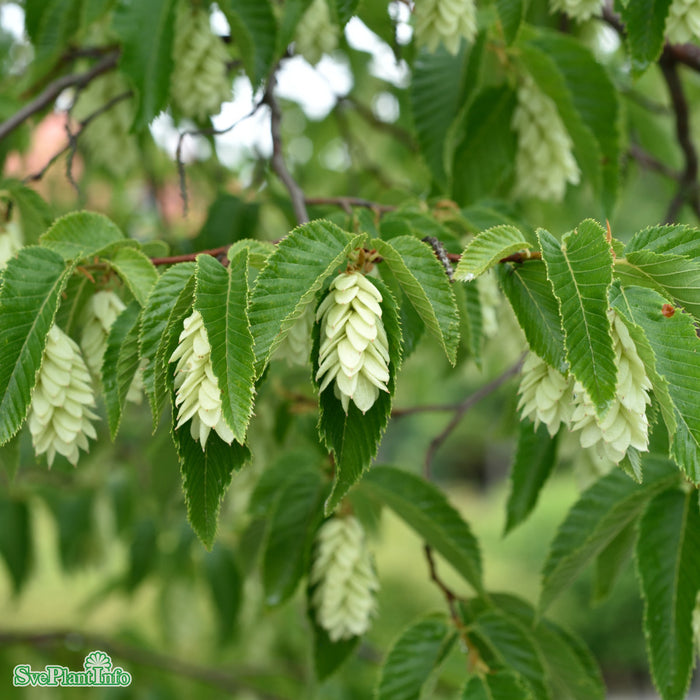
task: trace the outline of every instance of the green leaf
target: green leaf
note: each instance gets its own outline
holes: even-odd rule
[[[482,676],[472,676],[462,691],[461,700],[534,700],[530,690],[519,680],[518,676],[507,671],[498,671],[488,673]]]
[[[174,30],[174,0],[150,0],[146,3],[139,0],[120,0],[113,17],[112,28],[119,38],[122,48],[120,67],[130,79],[138,94],[138,105],[134,120],[133,128],[139,131],[146,129],[151,122],[166,106],[168,101],[173,63],[172,53]]]
[[[82,320],[81,316],[85,305],[95,292],[95,286],[86,275],[81,272],[70,275],[62,294],[62,300],[55,318],[55,323],[68,335],[74,334]]]
[[[38,65],[55,60],[61,52],[67,45],[69,40],[76,32],[80,26],[81,12],[83,0],[30,0],[26,4],[26,27],[35,48],[35,55],[34,59]]]
[[[378,251],[426,326],[441,344],[451,364],[455,365],[459,336],[459,313],[449,280],[444,269],[429,246],[411,236],[398,236],[387,242],[375,238],[369,245]]]
[[[359,0],[335,0],[334,4],[339,25],[341,29],[346,25],[349,20],[353,17],[356,12]]]
[[[300,579],[308,569],[311,549],[315,532],[322,518],[322,504],[323,490],[319,473],[309,470],[303,470],[294,474],[285,484],[269,513],[268,533],[262,560],[262,580],[266,603],[272,606],[281,604],[293,595]]]
[[[493,656],[497,664],[517,674],[522,683],[527,686],[536,700],[551,700],[552,696],[546,684],[546,674],[543,656],[535,641],[531,630],[511,615],[497,609],[487,608],[481,612],[473,619],[468,621],[468,635],[485,657]]]
[[[204,450],[190,435],[190,425],[188,421],[181,429],[172,432],[180,461],[188,519],[193,529],[207,549],[211,550],[216,536],[218,515],[222,499],[230,484],[233,472],[239,470],[250,458],[250,453],[247,447],[234,442],[229,447],[214,430],[210,433]],[[173,416],[177,413],[173,396]]]
[[[480,368],[483,342],[483,319],[479,291],[476,281],[468,283],[454,285],[454,293],[460,313],[460,331],[461,345],[466,351],[468,356],[473,358],[476,365]]]
[[[20,466],[21,448],[21,441],[22,433],[20,432],[0,447],[0,474],[4,473],[7,481],[11,484],[15,478]]]
[[[501,259],[513,253],[535,247],[533,241],[514,226],[508,225],[499,225],[482,232],[473,238],[464,250],[456,268],[454,278],[459,281],[471,281],[491,268]]]
[[[663,700],[681,700],[686,697],[695,661],[695,652],[692,627],[693,613],[700,584],[700,516],[697,493],[693,491],[684,492],[674,489],[658,495],[650,504],[641,521],[636,553],[642,593],[645,601],[644,628],[653,681]]]
[[[483,591],[481,557],[478,544],[468,525],[451,505],[440,490],[420,477],[392,467],[376,465],[363,479],[363,488],[382,503],[388,506],[453,566],[476,591]]]
[[[153,416],[153,429],[157,427],[163,402],[166,397],[166,374],[168,357],[165,356],[168,342],[169,331],[176,322],[181,323],[183,314],[191,307],[195,281],[195,263],[185,262],[173,266],[166,270],[158,280],[147,300],[142,316],[140,336],[140,355],[147,361],[143,375],[145,391],[149,399]]]
[[[442,616],[432,616],[415,623],[405,630],[393,644],[381,669],[379,682],[375,692],[375,700],[419,700],[422,689],[437,666],[444,657],[446,649],[454,642],[454,633]]]
[[[0,554],[4,560],[12,582],[13,592],[18,595],[26,582],[32,565],[33,547],[30,512],[26,501],[10,497],[0,492]]]
[[[390,378],[387,384],[388,392],[381,391],[373,406],[364,415],[350,400],[348,414],[344,412],[341,402],[334,396],[333,381],[319,396],[320,415],[318,427],[320,436],[327,449],[333,453],[335,464],[335,479],[333,489],[325,504],[325,514],[330,514],[350,488],[360,479],[376,455],[381,437],[385,430],[389,420],[396,378],[402,359],[401,350],[402,342],[395,301],[387,288],[376,278],[371,281],[378,288],[382,296],[383,321],[388,340],[390,360],[388,366]],[[315,369],[318,365],[319,337],[320,324],[315,324],[312,363]]]
[[[59,254],[66,260],[79,261],[93,257],[114,244],[124,240],[124,236],[117,226],[109,219],[101,214],[85,211],[81,211],[68,214],[56,220],[54,224],[40,238],[40,245]]]
[[[511,305],[531,349],[551,366],[561,372],[565,372],[567,367],[565,356],[564,339],[558,301],[553,292],[551,283],[548,279],[544,262],[533,259],[525,264],[505,265],[497,267],[499,281],[503,290]]]
[[[649,501],[657,494],[677,482],[680,477],[669,461],[657,456],[650,455],[644,459],[644,482],[638,485],[620,470],[614,470],[597,481],[585,491],[571,509],[556,534],[543,569],[543,580],[539,606],[542,612],[568,587],[590,561],[604,550],[613,539],[631,523],[638,519]]]
[[[8,261],[0,288],[0,395],[0,445],[6,443],[20,428],[27,414],[32,392],[41,363],[47,336],[53,322],[63,289],[72,270],[55,252],[31,245],[20,250],[17,256]]]
[[[510,476],[511,488],[507,504],[507,517],[504,534],[508,533],[527,518],[535,506],[541,490],[549,477],[556,462],[559,433],[552,439],[546,426],[541,423],[536,431],[529,421],[520,422],[518,441],[515,457]]]
[[[129,289],[140,306],[145,306],[149,295],[158,280],[158,274],[155,267],[144,253],[135,248],[120,248],[112,255],[108,256],[110,266],[114,268]]]
[[[668,393],[673,406],[676,431],[671,437],[670,455],[695,484],[700,482],[700,365],[698,358],[700,351],[700,342],[691,316],[678,310],[670,319],[662,315],[662,307],[667,301],[655,291],[639,287],[625,287],[618,293],[614,286],[611,295],[611,304],[642,329],[655,356],[656,372],[665,379]]]
[[[457,131],[452,168],[453,186],[453,200],[463,205],[493,194],[508,182],[513,170],[517,145],[516,133],[511,129],[512,116],[516,105],[516,97],[512,88],[505,87],[487,87],[476,96]]]
[[[596,407],[597,412],[602,415],[615,395],[617,370],[608,316],[608,290],[612,281],[612,259],[602,226],[591,220],[586,220],[564,237],[561,244],[547,231],[539,229],[538,234],[549,279],[560,305],[560,310],[565,336],[565,343],[570,369],[586,390]]]
[[[158,555],[158,530],[154,521],[151,517],[144,517],[135,524],[129,550],[129,567],[126,577],[126,589],[132,593],[143,581],[153,569]]]
[[[638,74],[644,71],[659,58],[663,47],[665,27],[671,0],[637,0],[623,5],[621,12],[622,19],[625,24],[628,48],[631,58],[633,71]]]
[[[695,262],[679,255],[661,254],[645,250],[628,252],[625,261],[617,261],[615,267],[616,274],[621,280],[623,285],[635,285],[649,287],[672,299],[700,320],[700,262]]]
[[[700,231],[696,228],[686,225],[674,224],[649,227],[638,232],[627,244],[624,251],[625,255],[642,250],[648,250],[661,254],[681,255],[691,258],[700,258]]]
[[[20,214],[22,232],[25,244],[35,244],[38,240],[40,235],[44,233],[52,223],[54,216],[51,208],[41,196],[33,189],[24,185],[21,181],[12,179],[0,180],[0,191],[7,191],[10,195]]]
[[[310,600],[310,592],[309,590],[308,603],[308,614],[311,624],[314,641],[313,646],[314,667],[317,678],[322,681],[330,676],[338,670],[356,649],[362,637],[357,636],[347,639],[333,642],[326,631],[318,625],[315,619],[315,612]]]
[[[458,54],[452,55],[441,45],[435,52],[421,51],[416,58],[413,65],[413,75],[409,88],[410,105],[418,143],[422,154],[435,180],[443,189],[446,185],[447,177],[445,165],[445,149],[448,130],[456,116],[459,106],[461,75],[469,58],[463,41]]]
[[[277,26],[271,4],[268,0],[222,0],[219,5],[230,24],[232,33],[235,37],[246,72],[254,87],[266,79],[275,57]]]
[[[579,165],[600,194],[605,212],[610,214],[616,201],[619,179],[621,146],[620,141],[620,109],[617,91],[605,69],[579,40],[556,32],[541,30],[536,37],[528,40],[521,48],[523,61],[540,88],[553,99],[575,146],[574,154]]]
[[[528,0],[496,0],[496,5],[504,36],[507,44],[511,44],[515,40],[519,29],[524,19],[527,10]]]
[[[301,18],[314,0],[287,0],[283,6],[281,15],[277,40],[277,48],[276,53],[280,55],[284,54],[288,46],[294,39],[296,28]]]
[[[226,643],[233,638],[242,598],[244,582],[234,553],[230,548],[220,544],[216,544],[211,551],[204,556],[204,574],[209,588],[216,613],[216,622],[219,634],[219,643]]]
[[[211,348],[211,360],[221,393],[223,415],[238,442],[244,443],[248,424],[252,413],[254,397],[254,362],[253,341],[247,317],[248,293],[248,259],[247,250],[242,250],[233,259],[227,269],[210,255],[197,255],[196,272],[195,307],[202,315]]]
[[[251,301],[249,314],[255,345],[256,376],[261,375],[271,355],[309,304],[313,302],[327,277],[336,272],[351,251],[361,245],[364,238],[363,234],[352,236],[328,221],[318,220],[298,227],[282,240],[257,279]]]
[[[614,585],[625,566],[628,562],[637,538],[637,531],[636,522],[632,522],[619,533],[600,553],[597,557],[595,563],[594,581],[592,598],[594,603],[598,604],[606,599],[610,594]]]
[[[102,381],[109,425],[111,438],[114,439],[118,431],[127,395],[139,366],[138,342],[140,305],[134,301],[129,304],[117,318],[110,329],[104,354],[102,368]]]

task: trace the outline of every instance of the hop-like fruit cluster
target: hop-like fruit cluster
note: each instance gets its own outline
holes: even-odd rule
[[[326,631],[333,642],[362,635],[368,630],[371,616],[375,608],[375,593],[379,588],[379,583],[372,564],[371,556],[366,546],[364,531],[355,517],[333,517],[321,526],[316,537],[316,549],[309,582],[315,586],[312,597],[312,603],[316,611],[317,622]]]
[[[574,408],[571,420],[571,430],[580,431],[580,443],[583,448],[595,447],[602,456],[617,464],[624,458],[629,447],[642,451],[648,451],[648,421],[646,415],[646,406],[651,403],[647,392],[652,388],[644,366],[626,326],[618,314],[611,309],[608,313],[610,319],[617,366],[617,382],[614,400],[602,418],[598,418],[592,401],[579,382],[574,385]]]
[[[16,222],[11,221],[5,224],[0,224],[0,270],[4,269],[7,263],[23,246],[23,238],[21,229]]]
[[[593,16],[599,15],[605,0],[550,0],[551,11],[561,11],[565,13],[569,16],[579,21],[584,21],[589,19]]]
[[[682,43],[690,41],[691,39],[700,37],[700,0],[673,0],[669,12],[666,23],[666,34],[670,42],[675,43]]]
[[[573,143],[558,113],[555,102],[541,91],[530,76],[526,75],[522,85],[518,91],[518,104],[513,115],[512,126],[518,134],[518,149],[516,157],[516,181],[515,192],[516,196],[531,197],[560,202],[564,195],[567,183],[578,184],[580,177],[580,171],[572,153]]]
[[[483,335],[488,338],[494,337],[498,331],[498,319],[497,314],[501,299],[493,272],[490,271],[477,277],[477,284],[479,295],[479,302],[481,310]]]
[[[94,294],[86,304],[85,317],[80,343],[85,361],[93,376],[97,378],[101,378],[101,370],[110,330],[114,322],[125,307],[121,299],[112,291],[99,291]],[[139,367],[135,374],[126,396],[126,400],[138,404],[142,403],[143,391],[143,367]]]
[[[362,273],[356,271],[338,275],[331,284],[327,295],[317,309],[316,320],[321,322],[320,336],[319,367],[315,379],[320,382],[320,393],[335,379],[334,390],[346,413],[351,399],[360,411],[365,412],[370,409],[378,397],[380,391],[388,391],[387,384],[389,377],[388,365],[390,361],[387,337],[382,320],[381,293]]]
[[[573,380],[565,376],[549,365],[533,352],[529,352],[523,366],[519,391],[520,397],[518,405],[522,418],[528,418],[534,422],[536,427],[541,423],[545,424],[550,435],[554,437],[562,423],[567,425],[571,419],[572,411],[572,396]]]
[[[430,52],[434,52],[441,41],[450,53],[457,54],[462,36],[469,41],[473,41],[477,33],[476,8],[474,0],[417,0],[415,6],[415,23],[416,39],[418,44],[426,47]]]
[[[48,334],[41,367],[32,397],[28,422],[36,456],[46,453],[49,466],[53,463],[56,453],[63,455],[75,466],[79,457],[79,449],[89,451],[88,438],[95,439],[96,433],[91,421],[98,417],[90,410],[95,407],[95,399],[88,370],[77,344],[54,324]]]
[[[171,96],[174,104],[185,117],[204,119],[219,112],[223,102],[230,100],[232,96],[232,82],[228,75],[227,63],[229,56],[221,38],[212,32],[208,12],[201,8],[191,6],[189,2],[181,1],[177,8],[173,46],[174,67],[171,80]]]
[[[314,0],[304,14],[297,25],[295,36],[295,52],[303,57],[313,65],[317,64],[324,54],[331,54],[338,45],[338,27],[332,22],[327,0]]]
[[[234,435],[224,418],[222,410],[221,394],[211,360],[211,348],[201,314],[196,310],[183,322],[183,330],[179,337],[178,346],[170,358],[169,362],[177,362],[174,384],[176,391],[176,406],[179,406],[177,430],[189,420],[191,436],[194,440],[199,441],[204,451],[211,429],[215,431],[223,441],[229,444],[233,441]]]
[[[289,365],[299,365],[304,366],[308,361],[311,349],[311,338],[313,322],[314,320],[312,307],[308,306],[306,310],[302,315],[292,326],[283,340],[278,347],[276,354],[277,359],[285,359]]]
[[[91,121],[81,134],[80,143],[86,146],[90,160],[116,177],[121,178],[129,174],[140,163],[140,153],[134,136],[129,132],[134,118],[132,99],[121,99]],[[122,78],[116,73],[108,73],[91,82],[88,87],[81,91],[72,113],[76,119],[83,120],[107,104],[112,100],[128,91],[127,87]]]

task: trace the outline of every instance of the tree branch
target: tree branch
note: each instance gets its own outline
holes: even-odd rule
[[[183,262],[190,262],[195,261],[198,255],[210,255],[217,258],[225,254],[231,246],[233,244],[228,244],[217,248],[199,251],[193,253],[171,256],[151,258],[151,262],[156,266],[168,265]]]
[[[363,198],[346,196],[338,196],[336,197],[306,197],[305,201],[307,205],[317,205],[321,206],[326,205],[339,206],[347,211],[353,206],[371,209],[376,211],[380,214],[396,210],[396,207],[392,205],[386,205],[371,201]]]
[[[480,388],[472,394],[460,402],[452,405],[448,408],[439,410],[449,410],[454,411],[454,416],[442,432],[431,441],[425,456],[423,474],[428,481],[431,477],[432,462],[436,452],[459,424],[466,413],[475,405],[493,392],[509,379],[520,371],[525,355],[523,355],[515,364],[493,380]],[[398,415],[408,415],[425,411],[435,410],[435,406],[419,406],[407,409]],[[397,415],[392,412],[392,416]]]
[[[19,110],[0,125],[0,141],[31,116],[45,108],[58,97],[63,90],[73,86],[84,87],[96,77],[115,68],[119,57],[119,51],[113,51],[103,56],[90,70],[83,73],[62,76],[51,83],[34,99]]]
[[[658,173],[677,181],[681,180],[681,174],[675,170],[659,160],[635,143],[631,143],[628,150],[628,155],[639,163],[641,167]]]
[[[303,191],[289,171],[284,160],[281,135],[281,110],[273,94],[275,79],[274,72],[262,101],[270,107],[271,117],[271,131],[273,146],[273,151],[271,162],[273,169],[285,186],[289,193],[297,223],[302,224],[309,221],[305,201],[305,196]]]
[[[129,645],[98,635],[68,630],[43,632],[0,632],[0,646],[29,645],[36,647],[65,645],[69,641],[74,645],[77,640],[84,649],[100,649],[112,656],[140,665],[158,669],[179,676],[185,677],[217,688],[229,693],[235,693],[245,690],[254,689],[256,693],[267,700],[279,700],[279,696],[266,692],[261,692],[257,686],[245,680],[246,676],[258,675],[248,670],[238,670],[235,674],[196,664],[157,652]]]

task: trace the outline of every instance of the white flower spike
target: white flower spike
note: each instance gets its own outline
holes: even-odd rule
[[[591,18],[600,14],[605,0],[550,0],[551,11],[561,11],[565,13],[570,17],[580,22]]]
[[[700,0],[674,0],[670,6],[666,24],[666,32],[668,39],[671,43],[684,43],[700,37]]]
[[[221,394],[211,360],[211,348],[201,314],[195,310],[183,323],[184,328],[179,337],[178,346],[170,358],[169,362],[177,361],[174,384],[176,391],[176,406],[179,407],[177,430],[189,420],[191,437],[200,443],[204,452],[211,429],[215,431],[224,442],[231,444],[235,436],[225,421],[222,409]]]
[[[316,618],[319,625],[328,632],[330,639],[334,642],[362,635],[369,629],[371,617],[376,607],[375,594],[380,587],[365,540],[365,534],[358,520],[352,516],[331,518],[322,525],[316,536],[316,549],[309,582],[316,587],[312,596],[312,603],[316,611]]]
[[[75,466],[78,461],[80,449],[89,451],[88,438],[95,439],[96,433],[91,421],[98,419],[91,409],[95,407],[95,399],[88,370],[82,357],[78,345],[54,324],[49,332],[38,378],[32,397],[28,422],[36,456],[46,453],[50,468],[57,453],[63,455]]]
[[[379,391],[388,392],[387,383],[390,377],[388,367],[390,360],[388,342],[382,319],[381,294],[371,281],[359,271],[339,274],[331,284],[327,295],[317,309],[316,320],[321,322],[320,336],[319,365],[315,380],[320,382],[319,393],[325,390],[331,381],[335,381],[334,390],[336,397],[341,401],[344,411],[348,412],[350,399],[363,414],[372,407],[379,395]]]
[[[541,91],[531,76],[526,75],[518,93],[518,104],[513,115],[512,126],[518,135],[518,148],[516,158],[516,181],[514,195],[524,197],[534,197],[551,201],[561,201],[565,193],[567,183],[578,184],[580,177],[580,171],[572,153],[573,143],[563,123],[553,100]]]
[[[474,0],[416,0],[415,7],[416,38],[418,43],[425,46],[431,53],[435,52],[441,41],[450,53],[457,54],[462,36],[472,43],[477,33],[476,6]]]

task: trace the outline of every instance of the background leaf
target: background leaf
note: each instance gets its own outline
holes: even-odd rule
[[[657,60],[663,47],[665,26],[671,0],[638,0],[634,2],[629,2],[622,4],[621,15],[626,27],[627,37],[627,43],[631,58],[633,71],[640,73],[647,69],[649,65]]]
[[[244,584],[234,552],[230,547],[218,543],[204,557],[204,573],[216,611],[216,619],[220,643],[226,643],[232,639],[236,630],[236,624],[241,603]]]
[[[52,226],[40,238],[41,245],[59,254],[66,260],[79,261],[96,255],[113,244],[125,240],[123,235],[119,228],[107,217],[97,213],[85,211],[81,211],[68,214],[56,220]]]
[[[138,249],[132,248],[121,248],[108,257],[110,266],[115,269],[141,307],[145,305],[149,295],[158,280],[158,273],[148,257]]]
[[[518,251],[534,247],[536,243],[514,226],[508,225],[499,225],[482,232],[473,238],[464,250],[455,271],[455,280],[470,281],[485,272],[497,263],[500,259]]]
[[[518,676],[507,671],[497,671],[470,678],[463,690],[460,700],[533,700],[533,696],[527,686],[519,681]]]

